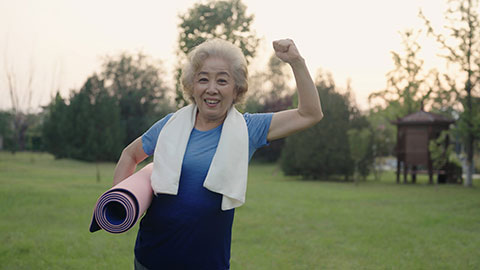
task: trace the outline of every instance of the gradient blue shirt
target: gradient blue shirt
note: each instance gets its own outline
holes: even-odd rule
[[[192,130],[182,164],[178,194],[174,195],[161,194],[154,197],[151,205],[142,219],[140,225],[135,246],[135,256],[140,263],[150,269],[193,269],[224,270],[230,268],[230,256],[231,236],[234,214],[234,209],[226,211],[221,210],[222,195],[202,187],[220,139],[222,125],[207,131]],[[249,137],[249,157],[251,158],[257,149],[267,145],[267,135],[273,114],[251,114],[245,113],[244,117],[247,125]],[[159,133],[172,114],[169,114],[151,127],[142,137],[143,148],[146,154],[152,155],[155,149]]]

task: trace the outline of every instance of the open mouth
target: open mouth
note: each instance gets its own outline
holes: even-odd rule
[[[220,101],[221,100],[208,99],[204,99],[204,100],[207,105],[207,106],[211,107],[215,107]]]

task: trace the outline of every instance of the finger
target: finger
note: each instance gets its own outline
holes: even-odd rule
[[[278,40],[273,42],[273,46],[276,51],[283,52],[287,52],[288,50],[289,45],[287,41],[286,43],[286,40]]]
[[[282,52],[288,52],[289,48],[292,43],[291,40],[288,40],[284,39],[282,40],[277,40],[273,42],[273,46],[275,51]]]

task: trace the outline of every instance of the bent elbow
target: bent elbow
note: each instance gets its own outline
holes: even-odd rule
[[[305,121],[306,127],[307,128],[315,125],[322,120],[324,116],[322,111],[321,110],[317,111],[312,111],[307,114],[302,114],[300,110],[298,112]]]
[[[324,115],[322,110],[320,110],[320,112],[318,116],[318,118],[319,116],[318,121],[321,121],[324,117]]]
[[[320,110],[319,112],[315,114],[314,121],[315,125],[316,124],[322,120],[324,116],[323,112]]]

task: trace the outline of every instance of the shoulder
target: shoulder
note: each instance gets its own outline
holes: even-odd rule
[[[173,113],[171,113],[159,120],[148,129],[142,136],[142,143],[144,151],[147,155],[152,155],[156,145],[158,137],[161,131],[170,118],[172,117]]]
[[[247,126],[250,143],[255,149],[259,148],[268,144],[267,137],[272,119],[273,113],[252,113],[254,114],[247,113],[243,114]]]
[[[155,129],[159,129],[159,132],[163,127],[173,115],[175,113],[170,113],[164,117],[156,122],[157,123],[154,123],[150,129],[155,128]]]
[[[248,128],[254,127],[260,125],[269,125],[271,121],[273,114],[274,113],[249,113],[247,112],[243,114],[243,116],[246,122]]]

